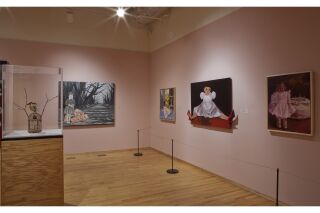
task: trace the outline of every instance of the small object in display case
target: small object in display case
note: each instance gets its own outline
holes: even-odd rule
[[[50,99],[46,96],[47,99],[42,111],[42,112],[40,115],[37,111],[37,103],[32,102],[28,102],[28,97],[26,89],[24,89],[25,93],[25,105],[24,107],[17,105],[19,104],[14,103],[14,107],[15,106],[17,110],[23,110],[25,113],[27,117],[28,121],[28,132],[31,133],[38,133],[42,131],[42,117],[46,107],[49,102],[58,97],[59,96],[56,96]],[[28,113],[27,108],[29,108],[30,112],[31,113]]]
[[[58,68],[10,65],[3,65],[2,70],[2,87],[3,95],[2,99],[3,103],[2,134],[2,139],[31,138],[54,136],[62,136],[62,88],[60,82],[62,82],[62,70]]]
[[[32,102],[28,103],[30,110],[33,112],[29,114],[28,119],[28,132],[31,133],[38,133],[42,131],[42,119],[40,114],[38,113],[37,112],[37,104]]]

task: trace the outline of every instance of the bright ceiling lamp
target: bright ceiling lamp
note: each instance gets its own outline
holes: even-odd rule
[[[125,13],[125,10],[122,8],[118,8],[116,12],[117,16],[121,18],[124,17]]]

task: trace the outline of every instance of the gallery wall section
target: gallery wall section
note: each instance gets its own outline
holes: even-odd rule
[[[147,113],[149,109],[149,55],[141,52],[109,49],[88,47],[47,43],[4,39],[0,39],[0,58],[8,61],[12,64],[19,65],[35,66],[58,67],[63,69],[63,81],[90,82],[107,82],[115,84],[115,115],[114,125],[73,126],[64,128],[64,149],[65,153],[75,153],[123,149],[135,148],[137,143],[137,129],[142,129],[149,126],[149,114]],[[140,137],[140,146],[149,146],[148,131],[142,131]]]
[[[171,139],[174,139],[175,156],[190,163],[229,179],[275,199],[276,191],[276,168],[280,169],[279,197],[280,201],[293,205],[319,205],[320,199],[320,172],[318,164],[320,157],[319,107],[320,101],[319,93],[320,69],[319,55],[320,43],[320,9],[316,8],[243,8],[192,33],[152,53],[151,58],[150,121],[151,125],[150,135],[151,147],[171,155]],[[284,133],[272,133],[268,131],[268,123],[267,76],[298,72],[313,71],[314,77],[314,102],[315,106],[314,121],[315,129],[313,136],[303,136]],[[233,130],[227,130],[197,126],[193,126],[188,119],[187,112],[191,107],[191,83],[219,79],[232,78],[233,106],[235,111],[238,115],[238,120]],[[160,105],[160,90],[166,88],[176,88],[176,123],[162,122],[159,117]],[[212,191],[216,186],[212,185]]]
[[[156,50],[169,44],[188,34],[201,28],[210,23],[214,22],[235,11],[240,8],[232,7],[175,7],[170,9],[171,12],[169,14],[163,21],[153,23],[150,34],[149,39],[150,44],[149,49],[151,52]]]

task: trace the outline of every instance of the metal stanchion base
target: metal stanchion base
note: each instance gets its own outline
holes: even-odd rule
[[[134,156],[142,156],[144,154],[137,152],[139,153],[134,153]]]
[[[167,172],[169,174],[174,174],[179,173],[179,170],[175,169],[168,169]]]

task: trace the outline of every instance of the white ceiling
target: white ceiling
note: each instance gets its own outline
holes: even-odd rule
[[[124,8],[126,12],[126,21],[131,24],[132,27],[143,28],[149,28],[153,23],[162,21],[169,16],[170,12],[170,8],[166,7],[126,7],[128,8]],[[113,19],[114,22],[118,19],[115,16],[117,8],[108,7],[92,7],[90,8],[65,8],[66,12],[69,12],[76,16],[79,13],[91,13],[91,15],[97,15],[104,16],[107,18]]]
[[[69,44],[99,47],[131,50],[147,52],[153,51],[187,34],[236,10],[238,8],[193,8],[139,7],[125,8],[127,11],[126,19],[118,19],[115,15],[115,8],[92,7],[76,8],[69,8],[61,7],[59,8],[0,8],[0,38],[5,38]],[[73,23],[68,23],[67,16],[71,11],[73,18]]]

